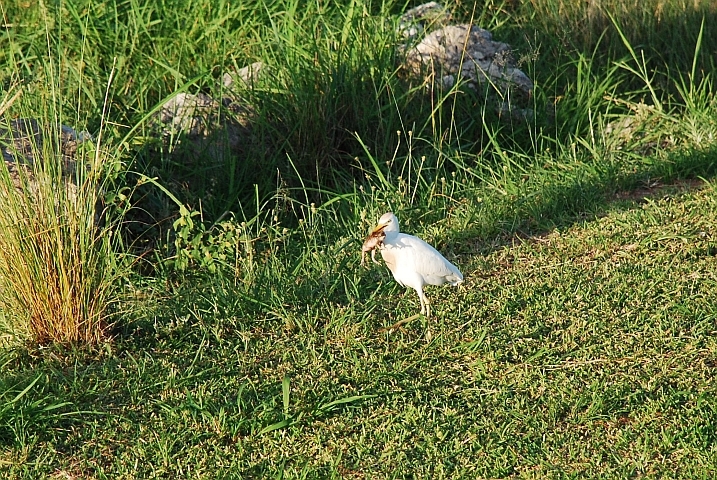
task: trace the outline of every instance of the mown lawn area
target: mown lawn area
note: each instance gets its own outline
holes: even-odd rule
[[[711,2],[653,1],[631,6],[618,1],[567,3],[560,0],[450,4],[454,22],[471,22],[491,30],[497,40],[508,42],[535,87],[522,119],[501,117],[482,93],[458,87],[436,93],[407,75],[400,65],[398,17],[415,3],[256,1],[63,1],[44,5],[21,1],[0,7],[0,115],[4,126],[24,116],[89,132],[93,139],[77,149],[86,163],[74,181],[91,193],[81,203],[58,193],[62,174],[49,175],[40,200],[9,201],[17,187],[0,171],[0,293],[0,477],[11,479],[295,478],[709,478],[717,476],[717,183],[717,106],[714,83],[717,19]],[[167,100],[184,93],[221,97],[223,74],[261,60],[269,72],[241,90],[243,145],[219,159],[187,150],[188,134],[158,135],[155,114]],[[459,267],[466,279],[460,287],[427,287],[433,316],[420,316],[416,292],[397,285],[385,265],[360,266],[362,241],[382,213],[392,210],[403,230],[427,240]],[[33,295],[10,295],[13,276],[22,274],[30,287],[59,285],[79,314],[74,317]],[[34,333],[29,318],[56,327],[70,316],[91,330],[84,341],[51,341]],[[63,160],[56,144],[45,143],[46,158]],[[23,223],[21,211],[44,213],[38,222]],[[28,240],[50,237],[44,252]],[[23,240],[17,254],[7,255],[15,239]],[[33,317],[26,305],[46,307]]]

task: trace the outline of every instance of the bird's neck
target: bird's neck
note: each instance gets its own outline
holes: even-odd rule
[[[394,239],[398,236],[399,232],[397,231],[384,231],[386,237],[384,241],[390,241]]]

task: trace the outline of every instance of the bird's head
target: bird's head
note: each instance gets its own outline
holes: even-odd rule
[[[381,216],[376,227],[372,230],[371,235],[375,234],[379,232],[399,232],[399,227],[398,220],[392,212],[388,212]]]

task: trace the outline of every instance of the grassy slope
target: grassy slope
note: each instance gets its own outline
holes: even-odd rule
[[[42,375],[39,392],[91,412],[45,423],[29,426],[24,449],[5,449],[6,472],[31,479],[39,472],[64,472],[89,478],[211,477],[279,473],[295,476],[400,477],[411,472],[423,477],[486,476],[672,475],[699,476],[715,470],[717,392],[712,378],[717,351],[713,307],[717,299],[716,188],[709,183],[694,188],[666,187],[644,201],[616,200],[599,217],[496,248],[490,254],[457,258],[469,280],[463,290],[431,289],[436,316],[429,324],[433,339],[426,339],[427,322],[417,320],[391,335],[379,330],[417,310],[417,298],[391,285],[386,272],[361,272],[366,281],[381,275],[380,297],[351,305],[323,298],[308,304],[286,305],[285,315],[309,318],[304,326],[290,328],[273,313],[247,319],[230,286],[218,280],[199,295],[194,289],[173,291],[174,301],[144,313],[144,321],[97,358],[69,357],[28,360]],[[17,358],[10,370],[21,377],[31,375]],[[262,434],[262,430],[286,419],[278,429]]]
[[[403,91],[391,72],[391,58],[369,58],[371,76],[358,78],[363,53],[349,49],[364,37],[380,45],[389,27],[326,7],[326,15],[291,15],[291,2],[258,12],[228,3],[215,11],[195,1],[164,11],[155,3],[96,3],[63,16],[66,32],[58,46],[67,62],[65,93],[83,85],[79,122],[97,123],[110,59],[117,54],[120,63],[114,97],[115,142],[161,98],[193,77],[207,90],[220,66],[263,58],[278,66],[277,83],[294,94],[268,89],[255,92],[265,144],[271,180],[274,164],[291,173],[286,160],[344,162],[348,148],[369,171],[362,189],[318,197],[337,201],[312,212],[310,194],[281,188],[264,206],[242,205],[248,213],[257,210],[257,221],[235,231],[261,239],[251,247],[237,240],[236,270],[132,279],[116,340],[92,351],[3,351],[0,405],[0,472],[9,477],[154,478],[266,476],[284,471],[287,477],[441,477],[656,475],[710,476],[715,470],[714,313],[715,187],[667,187],[639,202],[643,190],[655,182],[714,175],[715,106],[710,82],[690,84],[689,95],[675,94],[679,76],[688,79],[698,24],[670,36],[650,37],[650,21],[625,30],[658,51],[676,42],[683,62],[651,82],[665,97],[664,111],[638,104],[649,97],[645,83],[617,64],[626,52],[614,31],[608,48],[591,53],[596,37],[562,50],[566,41],[523,11],[522,17],[489,3],[480,22],[521,45],[516,24],[534,27],[545,53],[535,65],[536,106],[560,96],[554,123],[541,117],[529,128],[494,123],[472,96],[453,113],[451,100],[434,116],[422,91]],[[464,289],[430,289],[436,319],[416,320],[392,335],[380,330],[418,310],[416,294],[402,291],[382,267],[358,268],[360,236],[388,205],[398,210],[405,230],[422,235],[450,255],[468,277]],[[21,76],[36,76],[46,40],[35,34],[15,37]],[[404,132],[401,146],[382,184],[365,151],[346,140],[356,130],[382,167],[396,148],[395,129]],[[181,166],[162,156],[144,159],[173,188],[181,184]],[[607,134],[606,123],[624,116],[637,127]],[[236,198],[236,190],[255,192],[249,184],[214,192],[215,198]],[[285,232],[275,213],[306,219]],[[404,139],[416,118],[420,120],[410,149]],[[699,75],[710,75],[710,58],[700,60]],[[40,87],[26,107],[47,97]],[[84,54],[86,72],[71,67]],[[707,30],[702,53],[715,44]],[[127,143],[141,146],[147,138],[137,135]],[[547,11],[561,2],[535,2]],[[680,24],[680,13],[669,15],[670,24]],[[558,16],[539,17],[566,26]],[[338,49],[344,31],[351,40]],[[4,80],[18,72],[2,70]]]

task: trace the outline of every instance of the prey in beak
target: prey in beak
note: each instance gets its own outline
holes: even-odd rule
[[[371,232],[362,245],[361,264],[363,266],[365,262],[365,257],[367,252],[371,252],[371,258],[374,263],[379,264],[379,263],[375,258],[375,250],[381,246],[386,236],[384,230],[388,224],[378,224]]]

